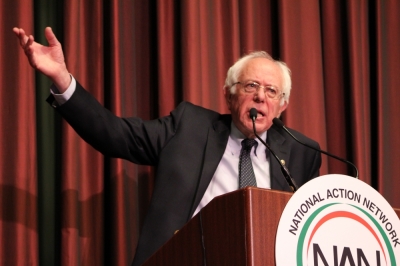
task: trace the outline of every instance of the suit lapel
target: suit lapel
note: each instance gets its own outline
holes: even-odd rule
[[[267,142],[278,157],[279,159],[284,160],[287,168],[289,164],[290,152],[290,148],[286,139],[273,125],[268,131]],[[271,188],[273,189],[291,191],[291,190],[286,181],[281,171],[281,167],[275,158],[271,155],[269,156],[270,160],[270,166]]]
[[[216,170],[226,148],[230,132],[231,116],[224,116],[223,119],[219,120],[213,124],[213,128],[209,128],[208,132],[207,141],[205,148],[203,161],[202,172],[197,187],[196,193],[188,220],[190,219],[201,200]],[[286,165],[288,165],[290,156],[290,148],[286,139],[273,125],[268,131],[267,142],[271,148],[281,160],[285,160]],[[291,191],[281,171],[280,166],[276,159],[269,155],[270,159],[270,166],[271,188],[279,190]]]
[[[202,172],[198,183],[196,193],[190,214],[189,220],[190,219],[201,200],[220,162],[226,148],[230,132],[231,116],[223,116],[221,120],[216,121],[213,125],[213,127],[208,129],[207,143],[205,144],[205,148],[202,168]]]

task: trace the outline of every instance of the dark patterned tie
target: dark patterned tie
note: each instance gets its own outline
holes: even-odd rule
[[[257,141],[254,139],[245,139],[240,143],[242,144],[242,148],[240,153],[239,164],[239,188],[243,188],[247,186],[257,186],[257,185],[253,168],[251,160],[250,155],[251,150],[254,145],[258,145]]]

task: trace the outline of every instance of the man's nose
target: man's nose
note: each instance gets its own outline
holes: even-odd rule
[[[266,97],[264,90],[264,88],[259,88],[255,93],[255,97],[254,99],[259,102],[264,102]]]

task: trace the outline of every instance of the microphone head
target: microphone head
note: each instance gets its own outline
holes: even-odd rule
[[[258,112],[257,111],[255,108],[251,108],[250,111],[250,117],[254,122],[257,117]]]
[[[282,128],[284,127],[284,123],[279,119],[278,118],[274,118],[272,121],[274,125],[280,127],[278,128]]]

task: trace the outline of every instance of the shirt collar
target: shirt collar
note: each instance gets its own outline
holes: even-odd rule
[[[242,134],[236,126],[235,126],[233,122],[231,122],[231,126],[230,137],[231,140],[229,145],[232,152],[232,153],[239,154],[240,154],[241,146],[241,142],[246,138],[243,133]],[[265,141],[267,141],[267,131],[263,132],[264,133],[259,134],[259,137]],[[256,140],[258,142],[258,146],[263,145],[259,139],[257,137]]]

